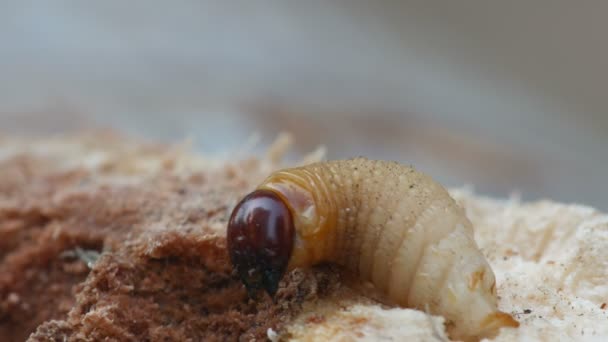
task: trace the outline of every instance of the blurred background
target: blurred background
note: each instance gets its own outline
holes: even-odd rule
[[[453,1],[193,1],[23,1],[3,0],[0,4],[0,133],[5,134],[49,134],[94,127],[113,127],[139,136],[164,141],[191,139],[200,152],[227,156],[257,135],[261,146],[270,143],[281,130],[294,133],[299,154],[324,144],[331,159],[362,155],[411,163],[450,186],[469,184],[479,193],[505,198],[515,191],[528,200],[544,198],[588,204],[607,210],[608,122],[608,2],[579,2],[555,0],[492,2],[479,0]]]

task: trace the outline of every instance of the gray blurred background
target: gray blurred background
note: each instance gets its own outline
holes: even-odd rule
[[[325,143],[331,159],[358,155],[409,162],[449,185],[471,184],[480,193],[503,197],[519,191],[525,199],[550,198],[608,209],[608,187],[605,176],[608,163],[608,2],[542,0],[538,1],[231,1],[22,1],[0,1],[0,133],[5,134],[46,134],[100,126],[117,128],[133,134],[164,141],[193,140],[197,149],[205,153],[228,155],[257,133],[266,145],[282,130],[294,133],[299,153]]]

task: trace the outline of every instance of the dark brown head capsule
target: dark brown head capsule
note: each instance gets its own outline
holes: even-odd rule
[[[255,297],[259,289],[263,289],[272,297],[277,292],[279,282],[286,270],[292,252],[294,241],[294,226],[291,211],[277,194],[269,190],[255,190],[240,201],[233,211],[227,226],[227,237],[228,249],[232,263],[248,291],[251,297]]]

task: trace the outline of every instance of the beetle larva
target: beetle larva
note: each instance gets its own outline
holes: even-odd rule
[[[517,327],[518,323],[508,314],[498,311],[494,273],[474,241],[472,225],[462,210],[443,187],[424,174],[397,163],[356,158],[351,160],[324,162],[278,171],[272,174],[254,191],[243,199],[234,209],[227,230],[228,248],[232,262],[248,290],[252,293],[263,288],[273,297],[283,273],[296,267],[305,267],[324,262],[335,262],[358,274],[363,279],[369,281],[390,300],[402,306],[423,309],[427,306],[431,313],[443,315],[450,326],[452,337],[470,340],[493,335],[502,327]]]

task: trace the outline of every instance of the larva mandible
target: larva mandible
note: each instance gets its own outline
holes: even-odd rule
[[[470,340],[493,335],[502,327],[517,327],[518,323],[509,315],[497,310],[495,275],[474,241],[472,225],[462,210],[443,187],[428,176],[396,162],[379,161],[358,158],[349,160],[321,162],[301,167],[282,170],[273,173],[254,191],[242,199],[232,212],[227,229],[227,241],[231,260],[244,284],[251,294],[263,289],[273,296],[277,290],[279,281],[287,270],[299,267],[306,267],[323,262],[335,262],[358,274],[363,279],[369,281],[390,300],[401,306],[423,309],[427,306],[431,313],[443,315],[452,326],[451,337]]]

